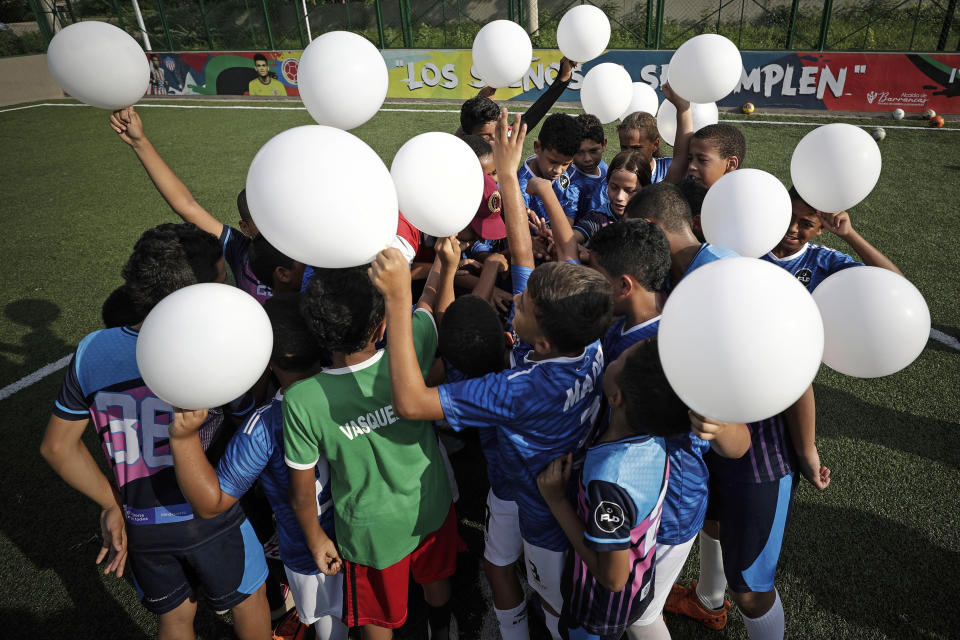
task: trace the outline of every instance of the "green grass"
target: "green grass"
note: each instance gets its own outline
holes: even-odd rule
[[[817,380],[818,438],[822,459],[833,471],[833,484],[823,493],[801,485],[778,574],[778,586],[786,608],[788,638],[952,638],[960,627],[960,614],[951,585],[960,562],[960,526],[956,497],[960,492],[960,353],[932,341],[916,362],[899,374],[876,380],[855,380],[823,368]],[[99,327],[99,304],[120,281],[120,268],[143,229],[175,218],[155,191],[132,152],[108,129],[106,113],[85,107],[43,107],[0,114],[2,234],[0,245],[4,276],[0,285],[0,388],[70,353],[82,336]],[[8,585],[0,602],[5,636],[140,638],[156,634],[155,620],[140,607],[128,581],[101,577],[92,564],[98,546],[97,507],[59,481],[38,455],[40,439],[63,375],[59,372],[0,402],[6,420],[0,430],[0,462],[5,471],[0,503],[0,578]],[[936,328],[960,336],[960,280],[956,257],[956,206],[960,199],[960,132],[897,130],[889,119],[862,121],[887,127],[883,172],[875,191],[851,213],[856,230],[890,256],[926,296]],[[140,111],[155,146],[207,209],[224,222],[236,223],[235,198],[256,149],[279,131],[311,122],[306,111],[188,110],[144,107]],[[455,113],[383,113],[355,132],[377,150],[388,166],[400,144],[418,132],[456,129]],[[749,150],[745,165],[768,170],[787,182],[791,151],[809,127],[743,124]],[[204,639],[227,634],[225,623],[207,611],[197,624]],[[675,639],[705,637],[694,625],[668,616]],[[736,617],[716,638],[745,638],[743,627]],[[822,242],[849,252],[845,244],[825,233]],[[103,457],[90,432],[87,441],[98,461]],[[618,146],[611,126],[607,161]],[[695,555],[684,575],[695,578]]]

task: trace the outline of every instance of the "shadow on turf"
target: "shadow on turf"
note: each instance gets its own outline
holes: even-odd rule
[[[22,299],[7,304],[4,308],[4,316],[9,320],[32,330],[21,338],[20,344],[0,343],[0,354],[9,354],[23,357],[23,364],[15,365],[5,357],[1,360],[4,370],[13,373],[12,381],[29,374],[71,352],[73,348],[58,337],[49,326],[62,315],[59,306],[49,300],[37,299]]]

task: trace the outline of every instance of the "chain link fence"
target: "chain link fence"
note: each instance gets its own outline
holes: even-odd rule
[[[301,49],[316,35],[337,29],[360,33],[381,48],[470,49],[475,33],[490,20],[509,19],[526,27],[536,48],[554,48],[557,23],[564,12],[580,0],[319,0],[139,0],[144,28],[153,51]],[[594,3],[609,16],[612,29],[610,49],[673,49],[692,36],[704,33],[722,33],[744,50],[925,51],[960,51],[960,18],[956,17],[958,0],[598,0]],[[133,0],[0,0],[0,23],[19,6],[19,17],[32,14],[41,37],[31,36],[32,48],[47,44],[57,30],[77,20],[103,20],[121,27],[138,39],[142,39]],[[10,50],[12,38],[27,38],[22,31],[0,29],[0,55],[29,52]],[[30,12],[23,12],[23,2],[29,3]]]

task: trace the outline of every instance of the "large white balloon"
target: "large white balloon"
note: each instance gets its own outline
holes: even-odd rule
[[[89,105],[113,111],[134,105],[145,95],[150,83],[150,68],[146,55],[138,43],[124,31],[108,23],[93,21],[83,21],[69,25],[57,33],[51,41],[47,51],[47,61],[51,74],[59,86],[69,95]]]
[[[475,36],[472,48],[472,60],[479,77],[490,87],[499,88],[506,87],[520,80],[529,69],[533,54],[532,46],[529,36],[521,26],[509,20],[495,20],[484,25]]]
[[[657,113],[657,126],[661,139],[668,144],[673,146],[676,134],[676,107],[667,100],[663,100]],[[691,103],[691,112],[693,120],[693,128],[694,132],[708,125],[715,124],[719,121],[719,112],[716,104],[711,102],[703,104]]]
[[[870,193],[878,181],[881,170],[881,154],[876,142],[867,131],[859,127],[843,123],[833,123],[816,128],[803,137],[794,150],[791,160],[790,170],[793,183],[801,197],[816,210],[833,213],[848,209],[860,202]]]
[[[398,201],[390,174],[380,157],[363,141],[342,129],[318,125],[306,125],[285,131],[272,138],[258,151],[249,168],[246,183],[247,202],[255,224],[268,241],[289,257],[312,266],[336,268],[356,266],[370,262],[395,237],[398,220]]]
[[[656,115],[658,108],[659,101],[655,90],[648,84],[644,82],[634,82],[631,102],[620,117],[621,120],[634,113],[639,112],[645,112],[652,115]]]
[[[840,373],[861,378],[873,378],[892,374],[906,367],[916,359],[924,348],[930,336],[931,320],[928,307],[922,295],[915,286],[902,276],[888,270],[877,267],[858,266],[846,269],[829,276],[814,289],[813,296],[822,316],[825,336],[823,362]]]
[[[791,202],[788,191],[776,177],[758,169],[744,168],[724,175],[708,190],[702,204],[701,224],[705,238],[711,244],[731,249],[745,257],[760,257],[774,248],[781,240],[789,227],[791,219]]]
[[[566,12],[558,24],[556,36],[558,47],[566,58],[576,62],[582,63],[592,60],[602,54],[609,42],[611,31],[609,20],[604,12],[596,6],[585,4],[581,4],[573,7]]]
[[[659,329],[659,352],[666,376],[674,390],[687,406],[704,416],[727,422],[754,422],[774,416],[789,407],[803,394],[817,373],[823,351],[823,327],[817,307],[809,293],[789,272],[775,265],[753,258],[730,258],[709,263],[686,276],[671,293],[664,306]]]
[[[238,288],[223,284],[205,283],[185,287],[169,295],[157,304],[143,322],[137,342],[136,357],[141,376],[146,384],[155,395],[174,406],[187,409],[200,409],[220,406],[241,396],[255,384],[265,370],[271,355],[273,336],[271,324],[262,306],[251,296]]]
[[[477,156],[463,140],[451,134],[440,132],[427,132],[408,140],[396,154],[390,170],[396,190],[399,206],[404,215],[417,229],[436,237],[444,237],[456,234],[468,226],[475,215],[483,198],[484,174]]]
[[[382,105],[387,93],[389,82],[388,71],[383,58],[376,46],[360,35],[343,31],[332,31],[315,38],[302,53],[298,69],[298,87],[300,95],[309,113],[318,124],[331,126],[346,130],[362,125],[375,115]]]
[[[633,96],[633,85],[631,77],[623,66],[613,63],[601,63],[590,69],[584,78],[580,90],[580,97],[584,111],[595,116],[604,124],[612,122],[620,117],[628,107]]]
[[[702,34],[689,39],[678,48],[670,60],[667,73],[670,85],[677,94],[692,102],[706,103],[719,101],[736,89],[740,81],[743,69],[741,55],[735,44],[720,34]]]

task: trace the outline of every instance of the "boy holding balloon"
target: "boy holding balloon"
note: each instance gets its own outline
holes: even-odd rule
[[[669,82],[660,87],[666,100],[674,106],[676,111],[676,126],[673,149],[673,156],[669,158],[661,156],[660,151],[661,140],[657,126],[657,118],[653,115],[642,111],[629,114],[616,126],[621,152],[629,150],[644,153],[648,159],[652,183],[667,182],[680,182],[687,170],[689,143],[694,132],[694,124],[690,101],[684,99],[671,89]]]
[[[746,141],[741,131],[730,124],[712,124],[695,131],[689,143],[689,163],[686,170],[687,178],[694,181],[708,189],[724,175],[742,166],[746,156]]]

